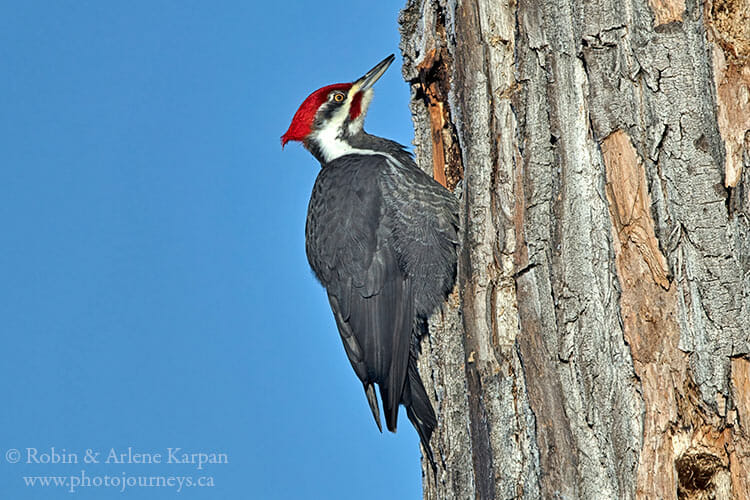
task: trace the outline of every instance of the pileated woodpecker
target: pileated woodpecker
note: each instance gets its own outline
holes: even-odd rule
[[[381,432],[379,408],[373,384],[378,384],[388,430],[396,432],[399,403],[403,405],[434,468],[434,460],[429,441],[436,424],[435,414],[417,369],[420,337],[426,330],[426,319],[447,297],[455,283],[458,239],[457,201],[453,194],[417,167],[411,155],[399,143],[366,133],[363,129],[364,118],[373,94],[372,87],[395,59],[390,55],[359,79],[351,83],[334,84],[315,90],[300,106],[282,140],[282,146],[291,141],[300,141],[321,164],[309,204],[306,227],[306,253],[314,273],[325,288],[348,357],[363,386],[374,418]]]

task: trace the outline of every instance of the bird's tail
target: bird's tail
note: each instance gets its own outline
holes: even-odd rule
[[[432,466],[433,470],[437,469],[430,443],[430,439],[437,422],[435,414],[417,369],[416,358],[413,353],[410,353],[406,379],[401,402],[406,408],[408,417],[417,431],[426,455]]]

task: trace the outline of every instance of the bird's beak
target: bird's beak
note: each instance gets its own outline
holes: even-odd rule
[[[391,54],[365,74],[365,75],[353,83],[353,88],[357,91],[363,91],[371,88],[374,84],[385,72],[395,59],[395,55]]]

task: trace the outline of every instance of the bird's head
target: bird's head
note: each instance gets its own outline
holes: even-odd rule
[[[362,132],[365,114],[373,95],[372,86],[384,73],[396,57],[391,54],[356,81],[325,86],[317,90],[308,96],[296,112],[286,133],[281,136],[282,147],[290,141],[299,141],[322,162],[328,162],[351,151],[348,138]]]

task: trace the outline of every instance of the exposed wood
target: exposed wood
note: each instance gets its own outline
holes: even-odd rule
[[[725,187],[736,187],[741,177],[744,163],[750,163],[748,156],[750,152],[750,65],[739,65],[735,62],[727,61],[725,54],[719,45],[714,45],[713,50],[714,75],[717,92],[717,116],[719,128],[726,150]],[[746,22],[750,23],[750,16]]]
[[[672,22],[681,22],[685,9],[685,4],[684,0],[649,0],[649,4],[654,13],[654,25],[658,26]]]
[[[651,278],[666,291],[670,286],[666,260],[659,247],[654,231],[654,223],[650,212],[651,202],[647,189],[645,171],[641,161],[627,134],[618,129],[603,140],[601,146],[607,181],[606,189],[615,240],[615,252],[627,244],[635,247],[635,251],[643,260],[650,270]],[[621,283],[624,278],[618,271]]]
[[[463,177],[462,163],[458,146],[454,141],[455,133],[451,120],[449,109],[446,102],[448,93],[447,87],[448,77],[447,69],[449,63],[444,49],[437,49],[433,48],[418,66],[421,97],[424,101],[429,112],[429,118],[432,142],[432,170],[434,178],[452,191]]]
[[[729,417],[734,427],[734,431],[741,436],[735,438],[726,448],[729,455],[732,489],[736,494],[736,498],[744,500],[750,498],[750,428],[749,424],[750,420],[750,360],[735,357],[732,361],[732,394],[736,409]]]
[[[748,164],[746,168],[750,168],[750,63],[750,5],[750,0],[708,0],[705,5],[704,13],[708,39],[712,44],[713,73],[716,92],[718,125],[726,149],[725,176],[725,187],[735,187],[740,180],[744,164]]]
[[[679,326],[676,318],[677,308],[677,295],[667,278],[666,263],[656,241],[650,209],[651,201],[647,193],[645,170],[626,133],[618,129],[602,142],[602,149],[608,183],[607,187],[618,278],[622,291],[619,300],[625,338],[630,346],[635,372],[640,380],[644,405],[643,438],[636,483],[636,496],[643,498],[677,499],[677,475],[674,465],[674,452],[672,439],[675,435],[678,417],[677,401],[679,390],[687,374],[687,358],[677,347],[679,340]]]

